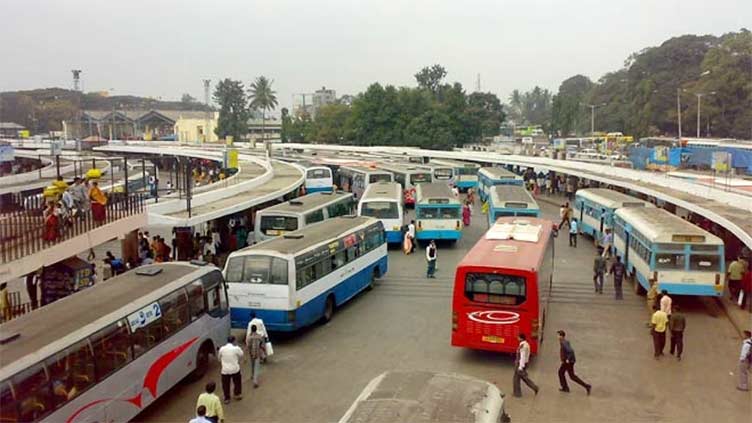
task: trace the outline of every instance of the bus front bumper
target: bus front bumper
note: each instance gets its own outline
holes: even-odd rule
[[[416,233],[416,238],[419,240],[450,240],[457,241],[461,239],[462,230],[418,230]]]

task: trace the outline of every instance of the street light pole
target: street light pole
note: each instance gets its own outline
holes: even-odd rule
[[[595,123],[595,109],[606,105],[606,103],[603,103],[599,104],[595,104],[597,105],[589,104],[581,104],[588,107],[590,107],[591,111],[591,137],[594,133]]]
[[[682,132],[681,109],[681,102],[680,98],[681,88],[677,88],[677,113],[678,119],[677,117],[678,127],[678,137],[680,140],[682,136]]]
[[[713,95],[717,93],[713,91],[714,92],[704,93],[696,93],[697,99],[697,124],[696,137],[700,139],[701,123],[701,97],[705,95]]]

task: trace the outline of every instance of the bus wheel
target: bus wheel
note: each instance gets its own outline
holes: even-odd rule
[[[200,348],[197,354],[196,359],[196,367],[189,377],[190,381],[198,381],[205,375],[208,370],[209,362],[209,356],[212,352],[212,347],[211,342],[206,341]]]
[[[366,289],[370,291],[374,288],[374,284],[375,280],[379,277],[379,272],[378,267],[376,267],[371,274],[370,279],[367,286],[366,285]]]
[[[331,321],[332,318],[334,313],[335,305],[334,298],[331,294],[328,298],[327,296],[323,318],[324,323]]]
[[[641,296],[646,294],[646,290],[643,288],[635,274],[634,275],[633,273],[632,278],[634,285],[634,291],[636,295],[640,295]]]

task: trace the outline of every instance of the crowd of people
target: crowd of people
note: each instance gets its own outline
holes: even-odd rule
[[[96,222],[103,222],[106,218],[106,207],[108,199],[106,195],[101,189],[97,180],[91,180],[75,177],[71,186],[62,177],[58,176],[52,185],[53,189],[47,192],[45,198],[46,204],[43,211],[44,229],[42,237],[46,241],[54,241],[63,236],[66,229],[73,224],[74,219],[82,218],[90,209],[92,218]]]

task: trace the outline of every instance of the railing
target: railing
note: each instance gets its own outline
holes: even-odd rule
[[[24,202],[22,209],[4,213],[0,213],[0,264],[9,263],[40,251],[75,237],[86,233],[100,226],[111,223],[123,218],[144,213],[144,195],[140,193],[109,193],[105,211],[104,219],[98,221],[93,218],[91,208],[66,218],[58,217],[57,231],[52,236],[48,233],[43,213],[44,207],[44,198],[35,196],[27,198]]]
[[[32,304],[29,302],[22,302],[20,292],[9,292],[9,299],[8,309],[2,311],[2,315],[0,315],[0,322],[6,322],[29,312],[32,310]]]

